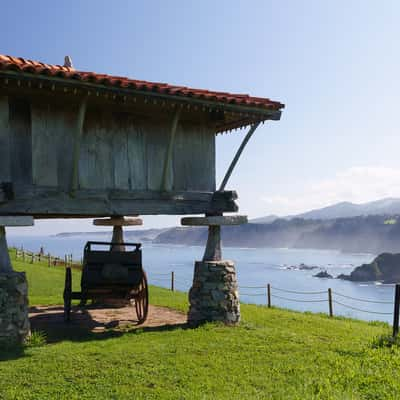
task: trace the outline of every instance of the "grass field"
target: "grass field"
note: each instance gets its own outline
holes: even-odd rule
[[[390,334],[389,326],[382,323],[370,323],[307,313],[300,313],[278,309],[268,309],[262,306],[242,305],[242,324],[235,328],[210,323],[196,329],[172,328],[168,330],[151,330],[141,329],[118,335],[108,334],[93,336],[34,347],[29,345],[23,352],[1,352],[0,359],[0,399],[231,399],[400,399],[400,348],[396,345],[389,347],[380,338]],[[32,265],[14,261],[15,269],[26,271],[29,279],[31,304],[60,304],[64,278],[63,269],[36,264]],[[152,287],[150,303],[187,310],[186,294]],[[74,272],[75,283],[79,283],[79,272]]]

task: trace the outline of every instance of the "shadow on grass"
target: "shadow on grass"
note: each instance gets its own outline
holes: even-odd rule
[[[21,345],[22,346],[15,346],[7,348],[1,348],[0,351],[0,362],[5,361],[14,360],[26,356],[25,351],[25,347]]]
[[[97,340],[103,340],[120,337],[128,333],[139,333],[169,331],[179,329],[187,329],[188,325],[184,323],[161,324],[154,326],[149,326],[138,324],[136,320],[129,321],[125,321],[122,325],[120,320],[116,319],[103,322],[94,319],[89,312],[97,307],[79,308],[74,309],[71,315],[71,321],[67,322],[64,321],[63,307],[52,307],[51,312],[44,312],[40,309],[33,307],[30,310],[30,321],[32,331],[42,332],[45,334],[47,343],[58,343],[64,341],[74,341],[81,342]]]

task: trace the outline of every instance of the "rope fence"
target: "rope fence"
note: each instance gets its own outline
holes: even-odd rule
[[[239,286],[240,289],[246,289],[241,294],[242,296],[255,297],[262,297],[266,296],[266,301],[268,308],[272,307],[272,299],[277,299],[297,303],[328,303],[329,316],[333,318],[333,304],[337,305],[351,310],[369,314],[386,316],[393,315],[393,336],[397,336],[399,331],[400,297],[400,284],[395,284],[395,289],[394,300],[372,300],[350,296],[339,292],[333,291],[330,287],[325,291],[300,291],[281,288],[268,284],[265,286]],[[24,250],[21,246],[21,249],[15,248],[15,258],[24,261],[29,261],[32,265],[36,262],[47,262],[48,267],[57,266],[70,267],[82,270],[82,260],[78,261],[74,261],[71,254],[66,254],[64,258],[53,256],[49,253],[45,255],[42,247],[38,253]],[[187,285],[187,282],[182,279],[176,279],[174,270],[169,272],[151,272],[151,281],[162,283],[169,283],[169,287],[171,291],[175,291],[175,284]],[[336,299],[336,297],[343,299],[364,303],[373,304],[384,304],[394,306],[394,312],[386,312],[360,308],[350,305]],[[325,294],[328,297],[313,299],[288,297],[272,293],[273,290],[279,293],[285,293],[304,296],[321,295]],[[258,292],[263,289],[262,293]]]
[[[393,315],[393,337],[397,336],[399,329],[400,297],[400,284],[396,284],[395,289],[394,300],[372,300],[350,296],[339,292],[333,291],[330,287],[325,291],[299,291],[280,288],[268,284],[265,286],[240,286],[240,289],[246,289],[247,291],[240,294],[244,296],[266,296],[268,308],[272,307],[272,299],[284,300],[285,301],[297,303],[328,303],[329,316],[333,318],[333,306],[334,304],[351,310],[369,314],[386,316]],[[384,304],[394,306],[394,312],[389,312],[379,311],[355,307],[344,302],[340,299],[345,299],[358,302],[373,304]],[[298,298],[288,297],[273,293],[272,291],[276,291],[279,293],[285,293],[303,296],[303,298]],[[327,297],[314,299],[304,298],[304,296],[320,295],[327,294]],[[264,289],[265,293],[259,293],[259,289]],[[258,291],[252,294],[251,290]],[[340,301],[335,298],[339,297]]]

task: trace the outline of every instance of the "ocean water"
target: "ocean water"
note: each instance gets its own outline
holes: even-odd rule
[[[266,284],[271,284],[272,304],[280,307],[303,311],[320,312],[328,313],[327,289],[332,288],[334,302],[333,306],[334,314],[368,320],[392,321],[394,285],[385,285],[375,282],[357,283],[334,279],[321,279],[313,277],[320,269],[326,270],[333,276],[343,273],[349,274],[355,267],[373,259],[376,255],[343,253],[339,251],[303,249],[277,249],[223,248],[223,259],[234,260],[237,270],[241,301],[247,303],[266,304]],[[188,291],[192,282],[194,261],[202,258],[204,247],[194,246],[157,245],[143,242],[143,263],[150,283],[165,287],[170,287],[171,271],[175,273],[175,289]],[[88,236],[61,237],[43,236],[18,236],[8,235],[8,246],[23,247],[27,250],[38,251],[42,245],[45,251],[62,257],[66,254],[72,254],[75,260],[81,259]],[[302,264],[318,266],[316,270],[302,270],[290,268]],[[283,291],[279,289],[300,292],[324,292],[319,294],[300,294]],[[109,235],[101,238],[97,236],[94,240],[111,240]],[[374,301],[378,303],[370,303],[350,298]],[[388,313],[388,315],[382,315],[378,313]],[[390,304],[379,303],[388,301]],[[261,288],[248,288],[255,286]]]

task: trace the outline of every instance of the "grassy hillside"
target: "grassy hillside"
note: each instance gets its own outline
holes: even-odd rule
[[[108,332],[93,340],[93,336],[34,347],[27,347],[23,353],[3,353],[0,365],[0,399],[216,399],[396,399],[400,390],[400,348],[382,346],[377,338],[390,334],[389,326],[382,323],[370,323],[339,318],[330,319],[326,316],[300,313],[251,305],[242,305],[243,322],[240,327],[232,328],[217,324],[208,324],[196,329],[172,328],[168,330],[140,329],[125,334]],[[60,304],[64,270],[45,266],[15,263],[16,270],[27,270],[31,293],[31,304]],[[187,306],[186,294],[151,287],[151,303],[185,310]],[[79,284],[79,276],[75,272],[74,279]]]

